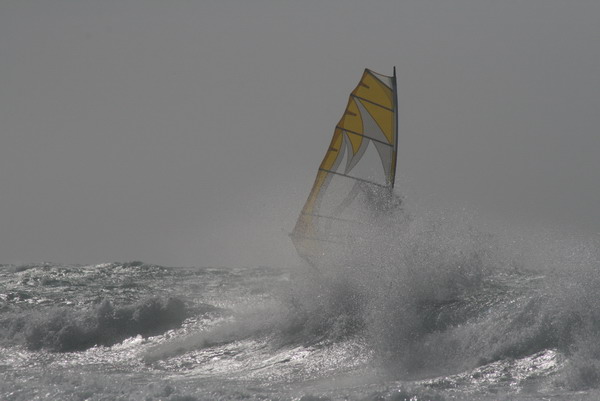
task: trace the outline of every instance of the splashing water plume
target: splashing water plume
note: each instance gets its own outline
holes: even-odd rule
[[[596,295],[600,290],[598,244],[550,231],[518,231],[464,212],[414,210],[408,219],[403,212],[389,212],[352,231],[352,240],[342,252],[328,254],[319,267],[297,266],[292,270],[269,268],[167,268],[138,263],[85,266],[36,265],[7,267],[2,270],[2,290],[0,352],[11,368],[0,366],[5,386],[0,388],[6,399],[27,400],[46,390],[49,399],[67,399],[76,392],[86,399],[98,400],[123,393],[148,399],[281,399],[378,400],[511,399],[517,393],[521,399],[541,400],[549,394],[558,394],[557,399],[595,399],[600,385],[600,303]],[[125,370],[128,378],[116,379]]]

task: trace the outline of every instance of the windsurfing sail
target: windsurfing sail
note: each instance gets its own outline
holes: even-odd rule
[[[394,199],[393,190],[396,172],[397,148],[397,100],[396,73],[394,68],[393,76],[387,76],[365,69],[359,83],[351,93],[345,110],[334,130],[333,136],[324,158],[320,165],[311,191],[291,234],[292,240],[299,254],[312,265],[316,265],[320,257],[337,244],[346,245],[356,226],[363,224],[365,211],[382,208]]]

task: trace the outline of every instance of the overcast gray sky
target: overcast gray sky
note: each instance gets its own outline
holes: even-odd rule
[[[294,252],[288,237],[349,94],[365,67],[389,75],[397,65],[400,110],[399,189],[412,199],[478,199],[489,208],[524,210],[543,209],[547,215],[563,215],[600,232],[600,26],[600,2],[596,0],[231,1],[69,0],[4,0],[0,2],[0,263],[47,261],[75,263],[134,260],[171,265],[272,265],[282,263]]]

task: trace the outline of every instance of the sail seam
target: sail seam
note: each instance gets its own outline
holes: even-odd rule
[[[366,135],[350,130],[349,130],[338,125],[338,126],[335,127],[343,131],[353,134],[372,140],[388,146],[393,147],[393,145],[389,143],[379,140],[370,136]]]
[[[342,176],[359,181],[378,186],[385,188],[387,187],[387,186],[380,184],[364,179],[356,177],[341,173],[321,168],[318,170]]]
[[[394,111],[393,109],[378,103],[372,101],[362,97],[352,94],[350,96],[361,100],[369,103],[387,110],[392,112]]]

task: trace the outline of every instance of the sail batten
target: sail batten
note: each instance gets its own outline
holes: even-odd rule
[[[361,222],[357,220],[353,220],[347,219],[331,216],[322,215],[313,213],[305,213],[301,212],[301,214],[321,218],[331,219],[339,221],[343,221],[345,222],[352,223],[361,224]]]
[[[326,244],[344,244],[352,235],[351,231],[339,225],[349,222],[361,223],[360,216],[374,204],[381,203],[381,198],[393,196],[397,155],[397,100],[395,67],[394,75],[390,77],[365,69],[357,86],[351,91],[344,113],[336,126],[330,143],[320,165],[311,191],[292,232],[291,237],[300,255],[311,264],[315,265],[325,253]]]
[[[393,108],[388,107],[370,100],[364,98],[357,95],[352,94],[350,96],[355,97],[353,98],[359,99],[363,101],[367,102],[371,104],[393,112]]]
[[[360,136],[382,144],[388,146],[393,147],[394,145],[381,140],[359,133],[346,129],[336,126],[336,128],[338,128],[348,133]]]
[[[352,176],[338,172],[330,170],[322,169],[321,168],[318,170],[323,171],[332,174],[333,174],[345,177],[351,179],[369,184],[374,185],[381,187],[386,187],[385,185],[379,184],[375,182],[360,178]]]

